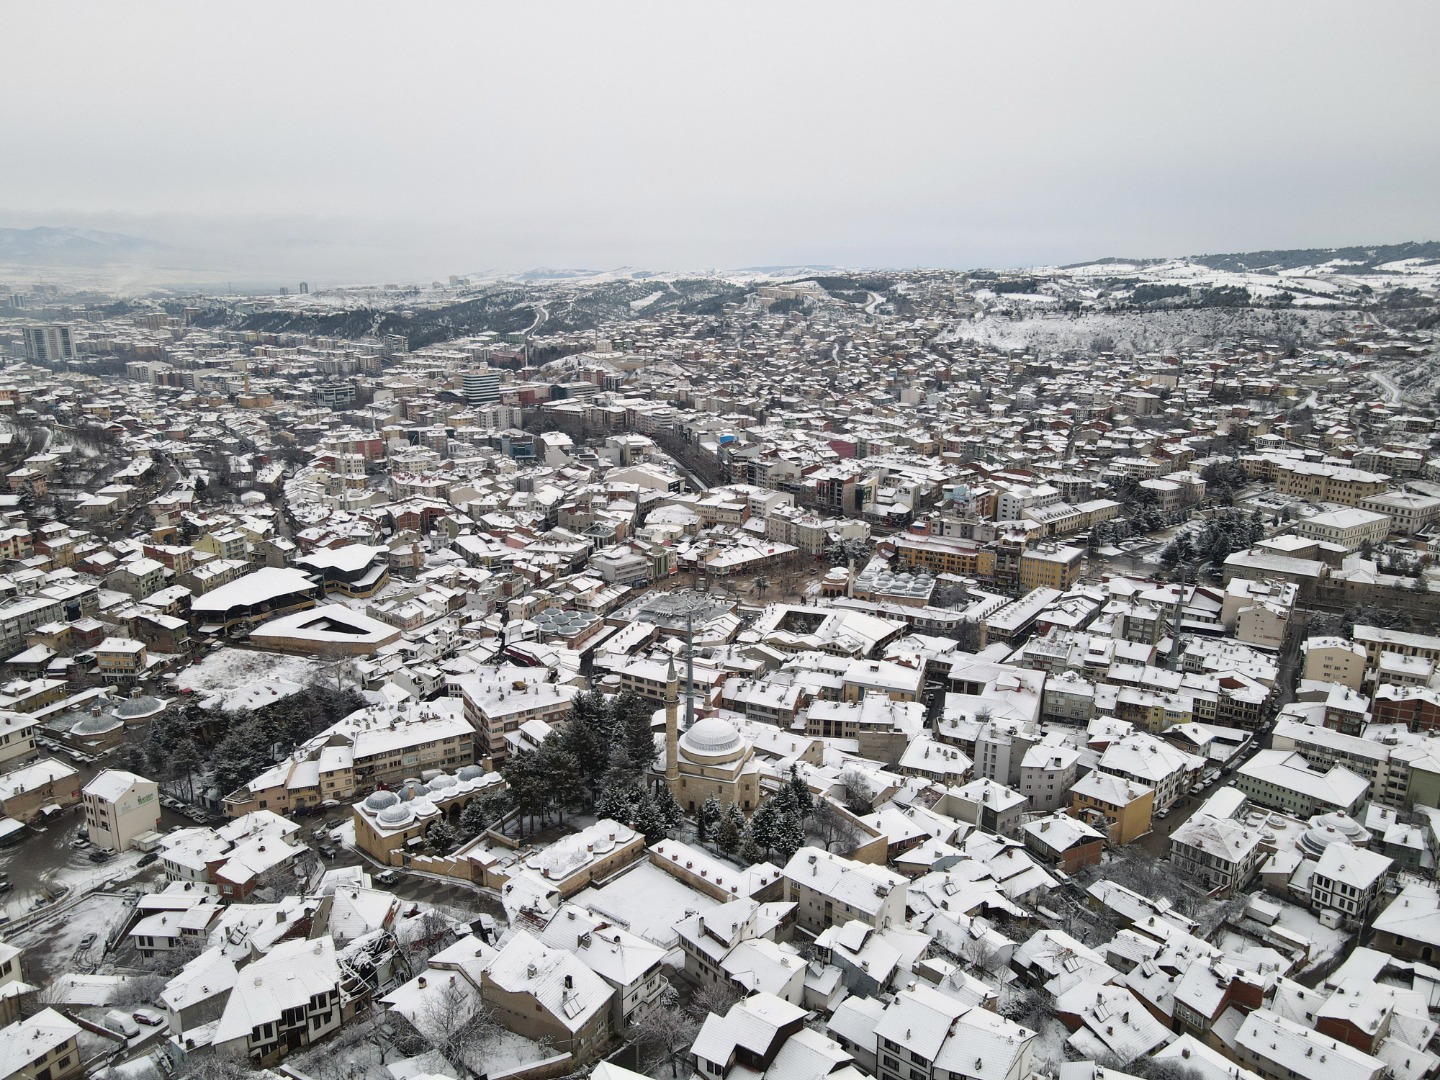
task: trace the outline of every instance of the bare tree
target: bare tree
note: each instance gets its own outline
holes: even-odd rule
[[[632,1022],[626,1032],[635,1044],[640,1059],[641,1071],[648,1073],[662,1065],[669,1064],[672,1077],[678,1077],[680,1067],[703,1021],[681,1007],[674,989],[668,992],[664,1001]]]
[[[874,808],[873,803],[874,794],[871,782],[862,772],[854,768],[847,768],[841,773],[840,780],[842,796],[846,808],[857,814],[864,814],[872,812]]]
[[[713,1014],[722,1016],[728,1013],[731,1007],[745,995],[741,990],[727,980],[706,983],[699,987],[692,996],[689,1007],[691,1015],[698,1024],[702,1024],[706,1016]]]
[[[198,1054],[186,1059],[184,1071],[179,1074],[180,1080],[248,1080],[253,1074],[247,1060],[238,1053],[216,1051],[209,1054]]]
[[[143,974],[126,978],[112,997],[112,1004],[121,1007],[128,1008],[150,1004],[156,1001],[167,984],[167,978],[157,974]]]
[[[473,989],[457,975],[436,970],[434,977],[448,979],[439,992],[431,995],[416,1025],[434,1049],[455,1067],[463,1071],[478,1067],[483,1071],[482,1057],[486,1048],[498,1032],[499,1026],[492,1012]]]
[[[816,805],[809,818],[809,827],[814,836],[822,841],[826,851],[847,851],[853,849],[857,840],[857,829],[836,808],[828,798],[817,799]]]
[[[973,970],[992,974],[1003,968],[1003,952],[992,944],[985,935],[975,936],[967,934],[956,952],[957,958]]]

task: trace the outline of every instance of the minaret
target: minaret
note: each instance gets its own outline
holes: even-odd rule
[[[666,756],[665,773],[666,784],[674,795],[678,790],[679,780],[678,755],[678,681],[672,656],[668,667],[665,703],[665,752]]]

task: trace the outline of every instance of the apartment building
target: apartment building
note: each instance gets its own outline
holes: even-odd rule
[[[809,846],[800,848],[786,865],[782,874],[785,883],[784,902],[796,904],[797,925],[817,935],[829,926],[859,920],[877,929],[904,924],[907,880],[883,867],[858,862]]]
[[[1321,513],[1300,522],[1295,531],[1299,536],[1340,547],[1347,551],[1355,551],[1365,545],[1383,543],[1391,531],[1392,523],[1388,515],[1353,506],[1346,509]]]
[[[1340,637],[1313,637],[1300,644],[1305,660],[1302,676],[1303,680],[1336,683],[1358,690],[1363,684],[1367,662],[1367,650],[1362,644]]]
[[[1330,502],[1358,508],[1362,501],[1382,493],[1389,485],[1390,478],[1386,475],[1337,465],[1296,461],[1276,465],[1275,478],[1277,494],[1301,498],[1316,502]]]
[[[82,790],[85,824],[93,844],[104,849],[117,852],[128,850],[133,847],[137,838],[157,830],[160,819],[159,789],[155,782],[130,772],[108,769],[95,776]]]
[[[1311,768],[1304,756],[1293,750],[1273,749],[1260,751],[1236,771],[1233,786],[1254,803],[1307,819],[1312,816],[1339,811],[1355,817],[1368,798],[1371,785],[1366,779],[1337,764],[1322,772]]]

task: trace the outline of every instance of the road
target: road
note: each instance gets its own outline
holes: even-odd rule
[[[1162,858],[1168,856],[1170,835],[1182,824],[1213,794],[1232,779],[1234,771],[1247,762],[1257,753],[1268,745],[1271,725],[1267,723],[1255,731],[1249,748],[1226,767],[1219,783],[1198,794],[1187,794],[1175,802],[1164,819],[1157,819],[1152,822],[1152,831],[1135,842],[1157,857]]]
[[[1366,378],[1380,387],[1386,393],[1389,403],[1397,405],[1401,403],[1401,391],[1391,379],[1385,374],[1377,371],[1369,370],[1364,373]]]

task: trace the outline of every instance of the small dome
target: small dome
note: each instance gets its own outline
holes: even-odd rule
[[[116,717],[123,720],[130,720],[143,718],[164,710],[165,706],[164,702],[152,696],[144,695],[126,699],[111,710]]]
[[[466,781],[479,779],[485,776],[485,771],[481,766],[473,765],[468,765],[463,767],[458,771],[457,776],[460,781]]]
[[[443,774],[430,780],[427,785],[428,791],[432,793],[438,793],[454,787],[459,783],[456,777]]]
[[[76,724],[70,730],[70,735],[80,737],[94,736],[109,732],[123,725],[121,721],[108,714],[87,716]]]
[[[408,804],[397,803],[382,810],[377,816],[378,824],[388,828],[395,828],[402,827],[410,823],[415,818]]]
[[[400,801],[398,796],[393,791],[381,790],[373,793],[366,797],[364,804],[366,808],[372,811],[382,811],[394,806]]]
[[[711,756],[720,755],[739,748],[741,744],[741,737],[732,725],[717,717],[709,717],[698,721],[686,731],[681,741],[686,749],[700,755]]]
[[[415,799],[406,805],[413,813],[416,818],[430,816],[438,813],[438,808],[430,799],[418,794]]]

